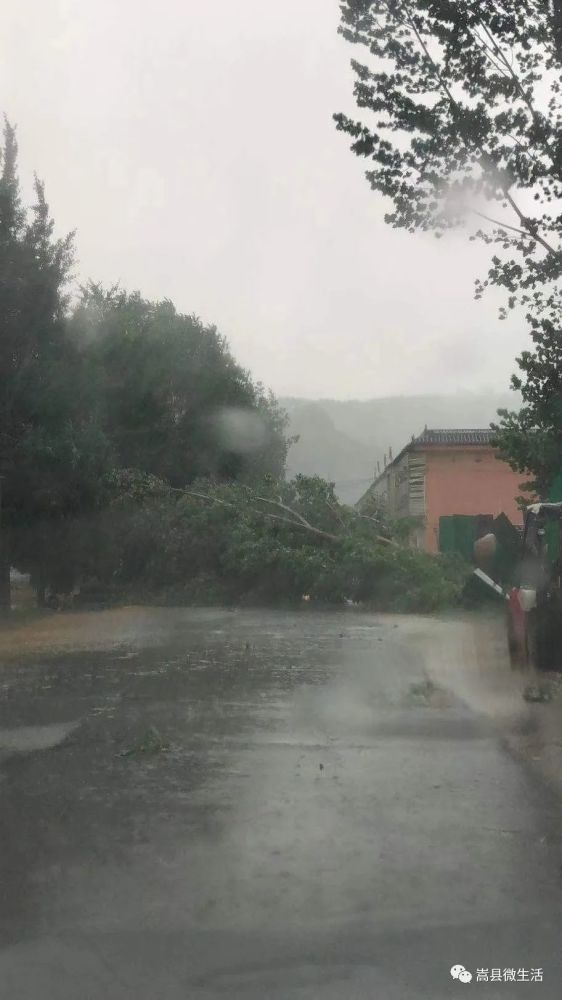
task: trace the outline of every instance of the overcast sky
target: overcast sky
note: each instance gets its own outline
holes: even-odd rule
[[[367,398],[392,394],[506,388],[515,355],[527,341],[522,322],[498,323],[495,304],[472,301],[473,278],[486,269],[487,252],[456,235],[444,241],[392,231],[383,223],[384,203],[363,180],[364,165],[348,151],[348,138],[336,132],[331,113],[353,110],[350,58],[360,54],[337,35],[338,3],[333,0],[11,0],[3,9],[0,84],[4,111],[18,126],[22,183],[36,170],[46,182],[49,201],[59,230],[76,228],[80,276],[140,289],[146,297],[170,297],[178,308],[217,325],[228,338],[236,357],[279,394]]]

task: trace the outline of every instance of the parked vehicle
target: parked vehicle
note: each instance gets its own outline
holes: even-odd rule
[[[512,665],[538,670],[562,668],[562,589],[561,585],[562,565],[561,553],[562,503],[534,503],[526,509],[520,557],[515,569],[511,583],[504,589],[507,613],[507,640]],[[481,570],[495,554],[498,545],[494,535],[488,535],[475,542],[474,550],[476,561],[482,565],[478,573],[482,580],[487,575]],[[497,588],[492,579],[488,576],[485,582]]]

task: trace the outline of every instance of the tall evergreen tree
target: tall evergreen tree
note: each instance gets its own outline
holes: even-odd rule
[[[73,233],[56,239],[42,183],[36,176],[34,186],[35,200],[28,211],[22,205],[17,172],[17,141],[14,127],[5,120],[0,183],[0,450],[3,466],[0,574],[0,605],[10,605],[9,568],[19,549],[31,550],[40,575],[44,570],[41,539],[48,539],[48,531],[39,531],[39,525],[64,517],[90,502],[107,455],[107,444],[88,410],[87,375],[79,354],[66,335],[65,320],[67,301],[65,291],[73,263]]]
[[[70,323],[73,340],[81,344],[103,400],[104,428],[114,447],[119,466],[153,474],[178,488],[203,475],[221,480],[254,478],[267,473],[276,477],[283,475],[286,455],[285,418],[275,402],[234,359],[225,340],[213,326],[205,326],[197,317],[179,314],[170,301],[152,302],[116,288],[107,291],[91,283],[84,291]]]

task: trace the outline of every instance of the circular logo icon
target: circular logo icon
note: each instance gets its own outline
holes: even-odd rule
[[[464,983],[468,983],[472,981],[472,975],[463,965],[457,964],[451,967],[450,972],[452,978]]]

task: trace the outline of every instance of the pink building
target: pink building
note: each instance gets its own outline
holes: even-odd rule
[[[498,458],[491,444],[493,433],[490,429],[426,430],[420,436],[414,439],[388,464],[359,502],[359,507],[365,504],[368,497],[375,496],[394,517],[420,517],[420,526],[414,533],[414,544],[431,552],[439,550],[439,518],[448,515],[497,515],[504,512],[515,525],[523,521],[516,503],[523,477]]]

